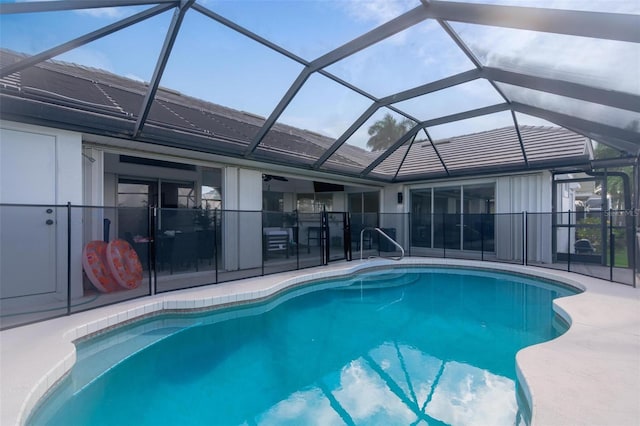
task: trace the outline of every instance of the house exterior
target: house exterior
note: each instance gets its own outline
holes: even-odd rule
[[[34,206],[4,206],[0,218],[2,229],[2,282],[19,282],[8,296],[65,297],[69,285],[71,298],[81,298],[87,287],[82,271],[82,250],[86,242],[105,238],[105,219],[109,224],[108,238],[143,237],[149,226],[144,208],[153,205],[165,212],[154,219],[158,232],[173,232],[180,226],[171,224],[167,211],[198,208],[211,190],[219,193],[222,211],[259,212],[265,210],[311,214],[322,210],[380,215],[378,226],[393,231],[416,254],[428,255],[445,247],[450,250],[480,250],[473,233],[490,232],[496,237],[483,249],[499,260],[522,261],[523,212],[552,212],[552,165],[585,165],[593,156],[588,138],[561,128],[532,126],[508,127],[436,141],[416,139],[382,159],[365,179],[343,171],[366,169],[379,155],[348,143],[328,159],[324,169],[288,165],[288,157],[310,164],[335,142],[333,138],[277,123],[252,157],[240,156],[248,135],[257,132],[265,119],[160,88],[144,131],[136,141],[124,135],[132,130],[132,115],[144,96],[146,84],[102,71],[51,60],[1,79],[0,89],[2,115],[0,145],[1,170],[0,203]],[[239,215],[226,217],[221,237],[223,248],[220,268],[227,271],[260,268],[265,254],[262,245],[264,222]],[[532,261],[552,262],[551,222],[540,222],[530,228],[539,235],[528,249]],[[496,215],[491,224],[474,224],[467,215]],[[461,215],[453,224],[438,223],[439,215]],[[2,50],[3,62],[17,61],[21,55]],[[412,224],[397,225],[402,215],[411,216]],[[62,221],[67,203],[71,203],[69,221]],[[311,235],[303,225],[298,237]],[[127,216],[127,209],[143,209]],[[67,260],[71,276],[65,274]]]

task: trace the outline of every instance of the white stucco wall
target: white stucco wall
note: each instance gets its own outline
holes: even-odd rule
[[[225,240],[223,247],[224,265],[226,270],[244,269],[261,267],[262,259],[261,213],[262,207],[262,175],[260,171],[229,166],[223,169],[223,192],[224,196],[223,207],[226,211],[223,220],[223,233]],[[236,213],[232,210],[253,211],[257,213]]]
[[[551,218],[550,214],[552,207],[552,177],[550,172],[544,171],[539,173],[501,177],[496,180],[496,213],[517,213],[528,212],[527,223],[523,225],[522,219],[513,215],[505,216],[498,215],[496,219],[496,254],[499,260],[522,260],[522,238],[523,226],[526,226],[528,232],[527,245],[527,257],[529,261],[542,262],[551,262],[552,245],[551,232]]]

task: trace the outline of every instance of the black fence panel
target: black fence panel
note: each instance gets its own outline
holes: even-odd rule
[[[275,273],[295,270],[299,268],[299,230],[298,217],[295,212],[274,212],[264,211],[262,214],[262,233],[263,237],[262,244],[263,272],[265,275]]]
[[[152,266],[152,241],[150,208],[74,206],[71,210],[73,224],[82,224],[81,228],[76,226],[72,226],[72,236],[75,230],[81,231],[78,236],[82,240],[81,248],[72,251],[72,276],[77,273],[77,268],[81,269],[82,276],[81,285],[73,285],[70,312],[78,312],[145,296],[152,294],[153,279]]]
[[[379,229],[400,245],[405,251],[405,255],[409,255],[409,214],[397,213],[381,213],[379,216]],[[375,235],[375,243],[377,246],[380,257],[397,257],[402,254],[399,248],[385,237],[376,232]]]
[[[69,296],[77,291],[69,292],[69,249],[74,250],[78,244],[73,235],[69,235],[69,226],[70,212],[68,206],[52,205],[0,205],[0,327],[4,329],[18,325],[44,320],[68,314]]]
[[[322,213],[298,213],[298,262],[299,268],[306,268],[315,266],[319,266],[323,264],[323,256],[324,246],[322,226]]]
[[[263,275],[263,228],[262,224],[263,216],[262,211],[236,211],[224,210],[219,212],[221,220],[220,227],[220,256],[217,274],[218,282],[223,282]]]
[[[640,254],[640,236],[636,210],[541,213],[412,215],[403,213],[377,213],[351,214],[336,212],[315,213],[181,209],[1,204],[0,212],[0,328],[4,329],[99,307],[157,293],[324,265],[331,261],[340,261],[364,257],[397,257],[402,251],[373,228],[378,228],[403,247],[406,255],[468,259],[523,264],[568,271],[635,286]]]

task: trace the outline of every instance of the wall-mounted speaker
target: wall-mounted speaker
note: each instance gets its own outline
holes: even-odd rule
[[[402,204],[403,202],[403,194],[402,192],[398,192],[397,195],[397,200],[398,204]]]

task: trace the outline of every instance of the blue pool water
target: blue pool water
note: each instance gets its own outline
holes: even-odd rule
[[[78,344],[78,361],[69,375],[31,417],[28,424],[79,425],[204,425],[369,424],[373,425],[446,424],[518,424],[524,422],[516,400],[515,354],[521,348],[554,338],[564,331],[552,314],[552,299],[576,293],[570,289],[517,275],[445,268],[405,268],[370,272],[333,281],[319,282],[297,289],[267,303],[207,313],[163,316],[139,322]]]

